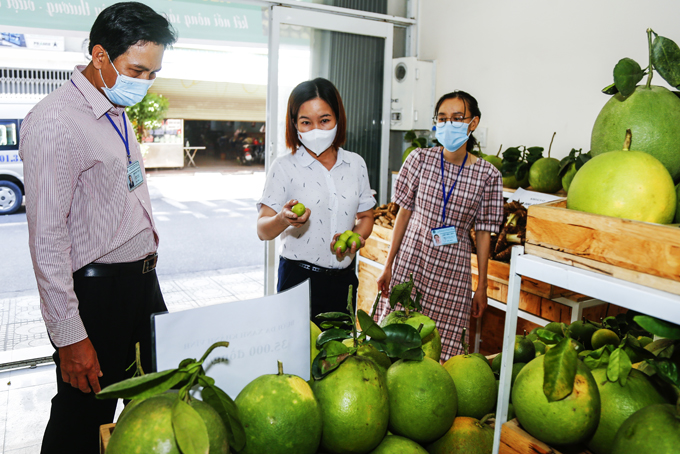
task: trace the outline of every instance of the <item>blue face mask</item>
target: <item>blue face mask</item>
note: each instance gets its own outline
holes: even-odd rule
[[[467,132],[470,123],[456,122],[447,122],[443,123],[437,123],[436,128],[436,138],[449,152],[454,152],[460,148],[468,139],[470,135]]]
[[[136,79],[119,73],[109,58],[110,62],[117,74],[117,80],[113,87],[108,88],[99,69],[100,75],[104,84],[103,90],[108,99],[114,104],[122,106],[131,106],[137,104],[143,99],[154,80]]]

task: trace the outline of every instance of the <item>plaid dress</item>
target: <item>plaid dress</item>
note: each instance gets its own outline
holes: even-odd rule
[[[472,248],[469,232],[473,224],[477,231],[499,232],[503,214],[502,181],[500,172],[485,160],[479,159],[472,165],[464,168],[446,206],[446,220],[442,223],[443,200],[440,155],[444,149],[438,147],[426,149],[417,149],[411,152],[399,174],[393,199],[399,206],[413,211],[393,267],[390,288],[409,279],[409,274],[413,273],[415,286],[423,295],[422,301],[423,313],[434,320],[442,338],[442,360],[463,353],[460,337],[463,329],[469,325],[472,300],[471,277],[471,256]],[[430,229],[453,225],[456,229],[459,244],[434,247]],[[445,186],[448,194],[461,167],[444,161]],[[381,321],[391,310],[387,301],[383,298],[379,304],[375,317]]]

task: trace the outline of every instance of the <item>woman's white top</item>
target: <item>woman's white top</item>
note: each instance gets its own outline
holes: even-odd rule
[[[266,205],[278,213],[288,201],[295,199],[304,204],[311,212],[308,221],[299,228],[289,227],[281,233],[282,248],[280,254],[287,259],[304,261],[326,268],[342,269],[348,267],[354,257],[349,255],[340,262],[330,248],[330,243],[335,234],[354,229],[356,213],[372,209],[376,203],[371,190],[365,161],[360,155],[339,148],[335,165],[329,171],[304,148],[300,146],[295,154],[289,153],[276,159],[270,169],[261,198],[257,203],[258,212],[262,205]]]

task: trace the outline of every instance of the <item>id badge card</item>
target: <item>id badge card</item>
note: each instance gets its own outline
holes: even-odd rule
[[[431,229],[433,240],[433,244],[437,247],[446,245],[457,244],[458,242],[455,226],[445,226],[443,227]]]
[[[127,170],[127,185],[131,193],[133,191],[143,183],[143,174],[138,160],[128,165]]]

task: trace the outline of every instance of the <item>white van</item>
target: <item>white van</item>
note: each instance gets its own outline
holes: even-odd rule
[[[33,106],[26,104],[12,105],[0,104],[0,215],[15,213],[22,206],[24,193],[23,163],[18,154],[20,138],[20,131],[21,121]]]

